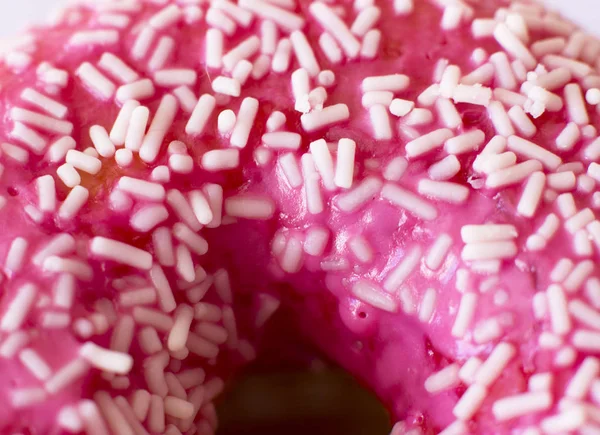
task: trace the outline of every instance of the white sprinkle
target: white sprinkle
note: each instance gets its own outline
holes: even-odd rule
[[[14,358],[18,351],[27,345],[30,340],[29,334],[21,330],[12,333],[5,339],[0,347],[0,355],[5,358]]]
[[[301,172],[295,154],[290,152],[282,155],[279,157],[278,162],[285,177],[287,181],[292,188],[296,188],[301,186],[303,181]]]
[[[454,416],[463,421],[466,421],[471,419],[479,409],[487,396],[488,392],[486,387],[478,384],[473,384],[466,390],[453,408],[453,412]]]
[[[563,67],[568,69],[572,73],[575,78],[581,79],[587,76],[592,73],[592,68],[586,63],[571,59],[561,56],[553,54],[548,54],[542,57],[542,63],[550,69],[554,69]]]
[[[230,18],[222,11],[218,9],[212,7],[208,9],[206,16],[206,23],[213,28],[219,29],[229,36],[232,36],[236,32],[237,28],[236,23]]]
[[[92,366],[104,371],[111,373],[124,374],[128,374],[133,366],[133,359],[130,355],[120,352],[112,351],[101,347],[91,342],[87,342],[82,345],[79,352],[82,358],[89,362]]]
[[[231,145],[238,148],[244,148],[247,144],[250,132],[253,126],[258,111],[259,101],[251,97],[246,97],[241,103],[237,118],[236,124],[232,132],[230,140]]]
[[[172,93],[178,99],[179,103],[184,111],[184,112],[188,113],[192,113],[196,105],[198,100],[193,91],[189,87],[185,86],[181,86],[174,89]]]
[[[352,139],[343,138],[338,141],[337,157],[334,181],[336,186],[347,189],[352,186],[354,170],[354,164],[356,144]]]
[[[31,88],[26,88],[21,93],[20,98],[43,110],[55,118],[62,119],[66,116],[68,109],[66,106],[51,98],[46,96]]]
[[[90,126],[89,135],[95,148],[99,155],[105,158],[109,158],[113,156],[115,152],[115,146],[112,142],[105,128],[99,125],[95,125],[91,127]],[[135,115],[135,109],[134,112]]]
[[[74,218],[81,209],[85,204],[89,197],[89,190],[82,186],[78,185],[73,187],[61,205],[58,214],[60,218],[66,220]]]
[[[200,230],[201,226],[197,219],[191,206],[181,192],[175,189],[172,189],[167,192],[166,197],[167,204],[172,208],[180,219],[189,227],[196,232]]]
[[[372,306],[388,312],[397,312],[398,308],[397,302],[394,300],[374,283],[364,280],[360,280],[352,285],[351,291],[354,296]]]
[[[140,209],[131,216],[130,223],[131,227],[137,231],[143,232],[147,232],[151,230],[159,224],[168,218],[169,214],[166,208],[162,205],[149,205]]]
[[[432,374],[426,379],[424,384],[425,390],[431,394],[434,394],[451,389],[457,386],[460,382],[458,374],[460,368],[458,364],[451,364]]]
[[[490,56],[490,62],[494,65],[495,71],[495,78],[497,83],[501,88],[509,90],[514,90],[517,86],[517,82],[508,59],[507,54],[501,51],[495,53]]]
[[[162,30],[178,22],[182,16],[182,12],[180,8],[176,5],[169,5],[155,13],[148,21],[149,25],[158,30]]]
[[[233,19],[244,28],[248,28],[252,22],[254,14],[250,12],[239,7],[235,4],[225,0],[221,0],[213,3],[213,6],[225,12],[229,16]]]
[[[568,115],[571,121],[579,125],[587,125],[589,122],[589,117],[587,111],[586,105],[580,86],[576,83],[569,83],[564,88],[564,97]]]
[[[529,177],[522,194],[517,207],[517,212],[521,215],[530,218],[534,216],[539,205],[545,185],[546,177],[543,172],[535,172],[529,176]]]
[[[360,54],[363,59],[374,59],[377,55],[381,41],[382,37],[382,32],[378,29],[370,29],[366,34],[363,39]]]
[[[594,221],[595,216],[592,210],[587,208],[580,211],[565,221],[565,228],[572,234],[583,228],[587,225]]]
[[[393,75],[377,76],[372,76],[364,78],[361,85],[362,93],[377,91],[399,92],[404,90],[410,85],[410,80],[408,76],[401,74],[391,74]]]
[[[418,157],[431,151],[436,148],[441,147],[444,142],[453,137],[452,131],[448,129],[438,129],[424,135],[407,143],[405,147],[406,153],[408,158]]]
[[[341,103],[330,106],[324,108],[320,111],[313,111],[310,113],[305,114],[301,116],[301,123],[304,130],[310,132],[320,129],[329,125],[341,122],[350,118],[349,110],[346,104]]]
[[[208,245],[207,241],[184,224],[182,223],[176,223],[173,228],[173,233],[174,237],[182,243],[186,245],[191,251],[198,255],[205,255],[208,251]]]
[[[521,182],[531,174],[542,169],[542,164],[537,160],[529,160],[497,171],[489,175],[486,181],[486,186],[489,188],[497,188]]]
[[[96,158],[76,150],[72,149],[67,151],[66,162],[71,165],[75,168],[88,173],[94,175],[98,173],[102,167],[102,162]]]
[[[97,20],[98,24],[105,26],[109,26],[116,27],[122,29],[126,28],[130,24],[130,17],[124,14],[110,13],[103,13],[98,16]]]
[[[177,68],[165,69],[159,70],[154,73],[154,82],[158,85],[167,87],[190,86],[195,85],[197,78],[197,74],[195,70],[191,69]]]
[[[37,298],[38,290],[36,286],[32,284],[23,284],[15,294],[15,296],[8,306],[0,321],[0,330],[7,332],[12,332],[18,330],[25,321]]]
[[[373,128],[374,138],[378,140],[390,140],[392,137],[392,129],[388,112],[387,107],[383,105],[379,104],[375,104],[369,108],[369,111],[372,128]]]
[[[107,238],[97,236],[92,239],[90,246],[90,251],[94,254],[101,258],[109,260],[143,270],[150,270],[152,263],[152,258],[151,254],[145,251],[128,244]]]
[[[492,91],[490,88],[482,86],[464,84],[464,78],[463,80],[463,84],[458,84],[454,89],[452,96],[452,100],[456,103],[467,103],[487,107],[490,103],[492,96]]]
[[[206,152],[202,157],[201,164],[205,170],[213,172],[224,170],[233,169],[239,166],[239,150],[235,149],[219,149]]]
[[[525,112],[520,106],[514,106],[508,111],[508,115],[513,124],[517,129],[519,133],[526,137],[534,136],[537,131],[537,129]]]
[[[163,96],[152,122],[145,137],[139,152],[140,158],[147,163],[153,163],[157,156],[164,138],[171,126],[177,112],[178,106],[176,98],[169,94]]]
[[[46,155],[48,160],[53,163],[57,163],[64,159],[68,150],[73,149],[77,146],[73,138],[69,136],[64,136],[51,144]],[[7,144],[3,144],[3,150],[7,155],[10,152],[5,149]]]
[[[66,273],[59,276],[54,286],[53,304],[57,307],[66,309],[70,309],[73,304],[76,289],[75,285],[75,277],[71,274]]]
[[[495,418],[499,421],[503,421],[544,411],[549,409],[552,405],[553,401],[551,393],[547,391],[542,391],[538,392],[531,392],[505,397],[494,402],[492,409]]]
[[[579,329],[573,333],[571,340],[576,349],[589,353],[600,353],[600,333],[596,331],[592,331]]]
[[[116,98],[120,103],[124,104],[131,100],[141,100],[151,98],[155,93],[153,81],[149,79],[141,79],[134,82],[123,85],[118,88],[116,94]]]
[[[485,134],[480,130],[476,129],[451,138],[447,139],[444,145],[444,149],[447,153],[456,155],[461,154],[475,150],[477,150],[485,140]]]
[[[508,137],[509,136],[514,135],[514,130],[511,123],[510,119],[506,111],[501,103],[497,101],[492,101],[487,108],[489,116],[495,129],[496,133],[502,136]]]
[[[244,59],[239,62],[234,68],[231,74],[233,79],[238,81],[242,86],[246,83],[251,74],[253,70],[253,64],[249,61]]]
[[[420,126],[427,125],[432,123],[434,119],[433,113],[429,109],[419,108],[414,108],[403,120],[402,124],[409,126]],[[413,136],[418,136],[418,134],[414,134]],[[412,135],[408,135],[409,137]]]
[[[224,201],[224,206],[226,214],[232,217],[236,217],[250,219],[266,220],[271,218],[275,212],[275,205],[271,199],[267,197],[256,197],[248,195],[240,195],[228,198]]]
[[[274,1],[252,0],[242,0],[237,3],[241,8],[249,10],[265,20],[270,20],[279,26],[284,30],[288,31],[301,30],[304,26],[304,19],[300,16],[294,13],[281,8]]]
[[[239,61],[252,57],[260,48],[260,39],[256,36],[251,36],[241,42],[222,57],[222,62],[226,71],[232,71]]]
[[[83,81],[85,85],[102,98],[106,100],[110,99],[114,94],[116,90],[115,84],[106,77],[91,64],[88,62],[83,62],[75,72],[76,75]]]
[[[197,136],[202,134],[212,114],[216,105],[216,99],[211,95],[207,94],[203,94],[199,99],[186,125],[185,130],[186,134]]]
[[[138,73],[117,56],[108,52],[103,53],[103,54],[98,62],[98,66],[104,70],[114,78],[123,83],[130,83],[139,79]]]
[[[26,388],[22,389],[16,389],[11,392],[11,403],[14,408],[18,409],[31,407],[40,403],[46,400],[47,396],[46,392],[40,388]]]
[[[37,155],[43,154],[47,144],[46,138],[40,135],[30,128],[19,122],[15,122],[13,129],[10,133],[10,136],[18,140],[24,144]],[[13,150],[9,150],[15,160],[24,160]],[[3,147],[9,148],[6,143]]]
[[[439,89],[439,94],[443,97],[448,99],[452,97],[455,89],[459,83],[461,75],[461,71],[459,67],[455,65],[448,65],[444,70],[440,80]]]
[[[567,301],[563,290],[558,284],[552,284],[546,291],[550,316],[553,332],[559,335],[566,335],[571,329],[571,322],[568,310]]]
[[[575,431],[583,425],[587,418],[585,410],[582,406],[574,406],[560,413],[545,418],[541,421],[540,426],[545,433],[551,434],[569,433],[567,432]]]
[[[600,374],[600,362],[597,358],[591,357],[586,357],[581,364],[571,379],[565,390],[565,395],[573,399],[580,400],[584,399],[587,396],[592,383],[596,377]]]
[[[320,71],[320,67],[313,51],[304,33],[300,30],[296,30],[290,34],[290,41],[296,57],[301,68],[305,70],[312,78],[316,77]]]
[[[494,259],[507,259],[512,258],[517,255],[518,251],[517,245],[512,241],[497,241],[493,242],[473,243],[466,244],[461,253],[461,258],[465,261],[496,260]]]
[[[148,70],[155,71],[161,69],[165,64],[172,53],[175,47],[175,40],[168,36],[162,36],[159,40],[153,53],[148,62]],[[207,30],[207,38],[208,36],[208,32],[211,30]]]
[[[383,186],[381,193],[382,198],[386,199],[396,205],[403,209],[405,209],[416,216],[425,220],[434,220],[438,215],[437,210],[433,205],[414,194],[390,183],[388,183]]]
[[[559,149],[567,151],[571,150],[580,138],[581,134],[580,130],[577,124],[573,122],[569,122],[556,138],[556,144]]]
[[[574,293],[579,290],[579,289],[593,272],[594,270],[594,262],[590,260],[584,260],[577,264],[573,270],[565,280],[563,284],[564,289],[569,293]]]
[[[72,46],[107,46],[115,44],[119,41],[120,36],[118,30],[95,30],[79,31],[74,33],[67,43]]]
[[[222,76],[219,76],[212,80],[212,88],[214,92],[235,97],[240,96],[241,90],[241,86],[239,82],[235,79]]]
[[[320,35],[319,40],[319,45],[321,49],[327,58],[332,64],[336,64],[340,63],[343,57],[342,51],[333,37],[329,33],[325,32]]]
[[[117,185],[119,189],[136,197],[152,201],[162,201],[165,197],[165,190],[162,185],[152,182],[126,176],[124,176],[119,179]]]
[[[19,359],[24,366],[29,370],[34,377],[41,381],[45,381],[52,375],[52,371],[44,359],[34,350],[30,348],[22,350],[19,354]]]
[[[499,377],[515,354],[516,350],[513,345],[503,342],[496,345],[496,346],[487,359],[481,366],[477,372],[474,380],[479,384],[485,386],[489,386],[493,384],[498,377]]]
[[[118,149],[115,153],[115,160],[118,165],[123,168],[128,167],[132,164],[133,160],[133,153],[129,149],[125,149],[121,148],[122,149]]]
[[[553,53],[557,54],[562,52],[566,45],[566,40],[562,37],[553,37],[544,39],[534,42],[531,46],[531,50],[533,54],[537,57],[542,57],[547,54],[551,54]]]
[[[478,296],[474,293],[464,293],[461,299],[452,329],[452,335],[457,338],[463,338],[472,323],[475,313]]]
[[[47,175],[36,178],[36,187],[38,198],[38,206],[41,212],[53,212],[56,207],[56,194],[55,183],[54,178],[50,175]]]
[[[495,28],[493,33],[496,40],[505,50],[516,58],[522,61],[528,69],[533,69],[538,63],[526,46],[509,28],[505,23],[498,23]]]
[[[211,222],[207,224],[207,228],[213,228],[217,227],[221,225],[222,208],[223,200],[223,189],[220,185],[216,184],[207,184],[203,186],[203,191],[207,198],[213,214],[213,218]]]
[[[402,284],[407,280],[421,261],[422,251],[420,247],[415,245],[415,246],[405,253],[405,255],[392,271],[390,271],[383,284],[384,289],[388,292],[391,293],[397,292]]]
[[[478,357],[472,356],[463,364],[458,374],[459,377],[465,384],[470,385],[474,383],[476,374],[478,370],[482,364],[482,362]]]
[[[361,103],[364,108],[369,108],[375,105],[379,105],[390,106],[393,100],[394,94],[390,91],[371,91],[363,93]],[[401,103],[397,103],[401,106],[403,101],[407,103],[411,103],[411,102],[404,100],[397,100]],[[408,109],[407,113],[410,111]],[[414,106],[414,102],[412,105]]]
[[[397,181],[401,179],[405,172],[408,167],[408,161],[404,157],[398,156],[391,159],[385,167],[383,172],[383,176],[385,180],[390,181]]]
[[[205,54],[205,60],[207,67],[216,69],[221,68],[222,64],[223,51],[224,41],[224,37],[222,32],[219,29],[211,28],[206,31]]]
[[[127,100],[123,105],[114,123],[109,136],[111,140],[116,146],[120,146],[124,145],[128,128],[132,114],[135,108],[139,106],[139,102],[132,100]]]
[[[591,88],[586,91],[585,98],[588,104],[596,106],[596,105],[600,104],[600,89],[596,88]]]
[[[60,410],[57,416],[56,422],[59,427],[64,430],[70,433],[77,433],[83,431],[83,422],[74,406],[63,406]]]
[[[444,233],[438,236],[438,237],[432,245],[426,257],[425,263],[429,269],[435,270],[439,269],[445,260],[452,246],[453,240],[448,234]]]
[[[417,190],[421,195],[442,201],[458,204],[464,203],[468,199],[469,193],[469,188],[460,184],[456,183],[440,181],[435,181],[427,179],[421,179],[418,184]]]
[[[318,21],[321,26],[327,31],[337,40],[348,57],[352,59],[357,57],[360,51],[360,43],[350,31],[342,19],[336,15],[334,11],[327,5],[318,1],[310,4],[309,10],[314,19]]]
[[[287,38],[283,38],[279,40],[279,41],[274,55],[272,59],[271,68],[274,72],[278,73],[282,73],[288,70],[291,62],[291,56],[292,46],[290,40]]]
[[[46,258],[52,256],[69,254],[75,250],[75,240],[71,235],[64,233],[56,236],[34,255],[32,261],[37,266],[41,266]]]

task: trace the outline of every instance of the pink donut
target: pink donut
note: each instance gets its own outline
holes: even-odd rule
[[[597,129],[600,98],[600,42],[536,3],[487,0],[358,0],[354,1],[230,0],[83,0],[60,12],[49,26],[35,29],[3,45],[1,68],[0,262],[3,272],[0,311],[0,432],[8,434],[213,434],[218,423],[214,402],[230,380],[269,344],[285,348],[290,328],[375,392],[396,422],[392,434],[600,434],[600,279],[599,271],[600,145]]]

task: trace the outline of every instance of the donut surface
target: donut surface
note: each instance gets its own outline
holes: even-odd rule
[[[286,336],[271,316],[280,309],[301,336],[375,392],[397,422],[392,434],[483,434],[600,433],[600,281],[597,264],[600,247],[598,105],[600,101],[599,42],[556,15],[530,2],[421,0],[343,1],[265,0],[79,1],[55,16],[53,22],[3,44],[1,72],[0,260],[2,267],[0,317],[0,433],[213,434],[218,424],[214,402],[236,372],[256,358],[268,335],[284,345]]]

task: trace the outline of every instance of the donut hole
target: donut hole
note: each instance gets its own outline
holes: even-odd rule
[[[277,435],[334,434],[357,435],[362,434],[385,435],[391,431],[389,416],[376,398],[342,370],[329,366],[318,371],[310,370],[299,371],[289,370],[268,373],[248,372],[240,379],[224,397],[217,410],[219,417],[220,425],[216,435]]]
[[[18,196],[19,193],[16,187],[10,186],[7,187],[7,192],[9,196],[14,197]]]
[[[368,434],[377,435],[388,435],[391,429],[391,420],[387,410],[374,394],[365,388],[353,377],[335,363],[325,359],[318,347],[301,330],[298,319],[285,308],[276,313],[266,326],[265,333],[257,350],[257,358],[238,373],[217,404],[217,413],[219,417],[219,428],[216,435],[303,435],[307,434],[350,435]]]

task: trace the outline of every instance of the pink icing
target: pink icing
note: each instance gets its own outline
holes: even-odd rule
[[[181,139],[195,162],[190,174],[172,173],[164,188],[187,192],[213,182],[223,187],[225,199],[243,193],[248,198],[269,198],[276,210],[274,217],[262,220],[224,218],[223,226],[199,230],[210,246],[207,255],[192,254],[193,262],[214,277],[219,269],[226,269],[233,292],[232,301],[222,280],[204,294],[209,280],[189,292],[174,268],[163,266],[178,304],[204,302],[233,308],[236,322],[216,321],[227,330],[227,343],[218,343],[219,354],[213,365],[211,357],[172,358],[167,373],[201,367],[207,372],[205,390],[217,387],[221,378],[229,379],[245,362],[249,345],[260,350],[263,334],[285,344],[286,334],[276,332],[284,316],[302,336],[372,389],[389,409],[401,433],[415,427],[426,433],[437,433],[454,422],[453,409],[466,388],[463,382],[435,395],[424,390],[425,379],[452,363],[463,364],[474,354],[484,361],[500,341],[515,345],[516,354],[489,388],[482,405],[465,424],[474,433],[522,433],[562,410],[560,400],[584,357],[595,352],[568,347],[576,358],[564,367],[556,367],[557,350],[541,348],[538,342],[542,333],[552,331],[551,318],[535,319],[532,307],[533,296],[551,286],[550,272],[563,256],[577,262],[598,256],[594,245],[592,254],[577,256],[573,249],[573,236],[562,226],[541,252],[533,252],[525,245],[551,211],[559,214],[551,192],[530,219],[516,214],[524,183],[497,189],[482,188],[486,176],[472,171],[476,151],[458,155],[462,168],[450,181],[469,187],[469,199],[459,205],[425,198],[436,210],[436,218],[428,221],[380,197],[379,191],[350,214],[338,207],[345,189],[321,190],[326,207],[321,214],[308,213],[304,187],[291,188],[274,159],[263,165],[256,164],[253,152],[260,144],[269,114],[278,109],[288,118],[281,130],[302,133],[302,145],[294,154],[299,164],[310,143],[323,138],[333,144],[346,137],[357,143],[353,188],[369,176],[382,180],[383,170],[392,159],[405,155],[405,144],[410,140],[394,127],[393,140],[375,140],[368,110],[362,108],[360,84],[365,77],[401,73],[410,77],[410,87],[394,95],[413,102],[430,84],[438,61],[443,58],[467,73],[476,68],[470,56],[479,47],[492,54],[500,49],[494,38],[474,39],[467,22],[451,32],[440,29],[442,7],[419,1],[409,16],[398,16],[389,2],[378,4],[383,14],[376,26],[383,34],[376,61],[356,60],[333,66],[316,46],[322,28],[312,18],[304,1],[295,10],[308,21],[304,30],[322,68],[334,71],[337,83],[329,89],[325,107],[340,103],[348,105],[350,120],[308,133],[303,130],[290,88],[290,72],[298,67],[295,58],[285,74],[270,73],[260,80],[248,79],[239,98],[223,98],[200,137],[183,133],[190,116],[180,108],[155,161],[146,166],[134,152],[133,165],[121,169],[109,158],[102,158],[102,170],[94,176],[80,171],[82,185],[89,189],[89,199],[73,220],[60,219],[55,212],[44,213],[39,224],[24,212],[26,206],[38,207],[35,178],[47,174],[54,175],[59,202],[71,191],[56,176],[57,165],[31,153],[27,164],[14,163],[4,150],[2,184],[6,204],[0,212],[0,258],[5,258],[15,237],[23,237],[29,244],[22,269],[4,274],[2,304],[6,310],[24,283],[37,283],[39,305],[30,312],[21,328],[32,334],[29,344],[54,372],[77,357],[85,339],[73,332],[72,324],[99,311],[97,300],[112,301],[119,319],[132,312],[121,304],[113,280],[132,273],[148,285],[148,273],[97,258],[89,247],[93,237],[102,236],[132,244],[157,256],[151,233],[133,232],[128,219],[149,201],[123,196],[124,211],[110,205],[121,175],[148,180],[154,167],[168,164],[167,143]],[[16,106],[37,110],[19,97],[24,88],[35,87],[66,105],[78,151],[94,146],[88,132],[93,124],[111,128],[120,106],[93,93],[73,74],[84,60],[95,64],[105,50],[115,53],[143,77],[153,77],[146,65],[159,37],[155,37],[148,54],[137,61],[130,54],[139,31],[162,6],[145,3],[120,33],[120,42],[103,47],[71,47],[68,41],[77,30],[104,27],[94,21],[98,14],[83,6],[65,13],[57,26],[32,30],[31,64],[18,71],[8,65],[1,71],[3,140],[24,146],[8,133],[14,128],[10,109]],[[96,369],[58,393],[34,405],[16,410],[12,394],[16,389],[44,387],[16,356],[0,359],[1,423],[2,431],[60,432],[57,419],[60,410],[102,390],[129,398],[135,390],[149,388],[143,373],[145,356],[138,343],[139,324],[129,352],[135,360],[124,389],[117,388]],[[469,292],[479,294],[475,312],[462,339],[451,334],[462,295],[457,288],[457,270],[473,266],[461,259],[461,229],[465,224],[508,223],[516,228],[518,253],[502,262],[499,273],[481,274],[471,271]],[[66,310],[47,305],[42,298],[51,297],[59,274],[45,271],[33,262],[33,256],[60,232],[74,234],[78,248],[63,255],[79,258],[93,268],[92,280],[77,280],[75,304]],[[260,103],[247,146],[240,151],[240,165],[232,170],[208,172],[201,168],[201,158],[208,150],[230,148],[229,138],[218,133],[216,113],[225,107],[237,112],[244,97],[255,97]],[[194,96],[212,92],[210,83],[220,71],[204,68],[205,19],[188,25],[181,19],[158,33],[174,37],[177,46],[164,68],[189,68],[199,73]],[[496,401],[525,391],[531,375],[547,372],[554,374],[552,405],[543,411],[499,422],[491,409]],[[398,312],[386,312],[356,298],[350,291],[357,282],[368,282],[380,290],[392,270],[419,248],[418,265],[388,298],[396,303]],[[570,117],[566,109],[532,119],[538,130],[529,140],[561,156],[562,162],[585,161],[580,153],[595,137],[581,139],[571,152],[558,150],[553,142]],[[286,272],[281,259],[286,250],[302,244],[309,228],[325,227],[330,237],[323,254],[306,255]],[[478,128],[485,132],[485,145],[496,133],[484,106],[461,103],[456,105],[463,122],[452,135]],[[441,149],[411,160],[407,170],[395,184],[415,194],[429,167],[447,154]],[[53,93],[36,76],[36,68],[43,59],[70,73],[68,86]],[[439,270],[430,270],[423,259],[440,234],[448,234],[453,242]],[[281,318],[257,328],[255,322],[265,308],[263,293],[281,300]],[[501,330],[496,337],[479,345],[472,340],[476,326],[489,319],[498,319]],[[206,398],[196,420],[199,433],[213,433],[212,398]],[[44,312],[69,312],[69,325],[57,330],[42,327]],[[360,234],[368,243],[373,258],[362,264],[347,242]],[[437,295],[432,317],[419,322],[420,301],[430,287]],[[110,318],[108,328],[93,335],[90,340],[108,349],[116,321]],[[249,35],[258,33],[259,19],[249,28],[227,39],[225,52]],[[154,96],[140,102],[150,109],[151,119],[168,88],[157,86]],[[475,17],[491,17],[499,2],[482,0],[474,9]],[[573,191],[577,210],[595,206],[591,192]],[[597,407],[585,395],[588,427],[597,421]],[[435,122],[415,129],[420,136],[443,126],[434,107]],[[158,225],[170,228],[181,219],[168,205],[170,215]],[[531,42],[553,34],[529,28]],[[340,4],[351,23],[356,13],[348,2]],[[581,285],[567,297],[586,299]],[[597,125],[597,112],[587,105],[591,125]],[[162,298],[154,307],[174,315]],[[165,422],[190,430],[178,420],[168,416]],[[50,143],[60,137],[41,132]],[[573,318],[574,331],[586,326]],[[0,346],[10,337],[4,330]],[[572,342],[572,335],[564,335],[564,343]],[[164,343],[168,334],[158,333]]]

